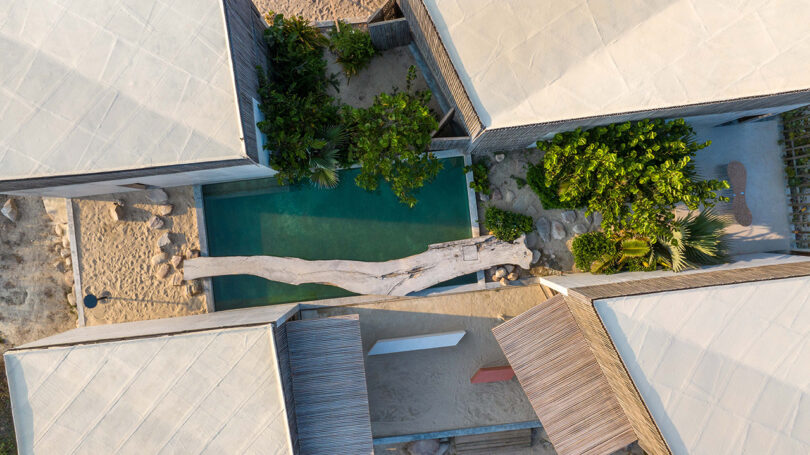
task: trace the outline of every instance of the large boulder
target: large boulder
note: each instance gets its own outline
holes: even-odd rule
[[[66,199],[57,197],[43,197],[42,201],[47,215],[51,218],[54,223],[61,224],[68,224],[67,215]]]
[[[154,215],[156,216],[152,216],[148,222],[148,225],[151,230],[161,229],[164,225],[164,223],[163,219],[158,216]]]
[[[166,192],[162,189],[158,188],[154,188],[146,191],[146,197],[152,202],[156,204],[168,204],[168,196]]]
[[[15,222],[19,219],[19,213],[17,208],[16,203],[13,198],[9,198],[5,203],[0,210],[0,213],[10,220],[10,221]]]
[[[577,217],[577,212],[573,210],[569,210],[562,212],[561,217],[563,222],[567,224],[570,224],[576,221]]]
[[[110,208],[110,214],[111,218],[115,221],[119,221],[123,220],[124,216],[124,207],[121,205],[117,204],[113,204]]]
[[[551,232],[552,237],[556,240],[562,240],[566,238],[567,234],[566,230],[563,224],[557,220],[552,223]]]
[[[579,224],[575,224],[572,228],[572,232],[577,235],[580,235],[585,233],[588,232],[588,228],[585,224],[581,223],[577,223]]]
[[[544,217],[540,217],[536,223],[536,231],[540,239],[544,242],[549,242],[551,238],[551,223],[548,218]]]

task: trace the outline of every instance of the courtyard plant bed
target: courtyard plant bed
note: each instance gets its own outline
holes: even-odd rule
[[[683,269],[726,261],[728,248],[724,238],[720,238],[725,222],[710,212],[702,213],[686,219],[676,219],[675,208],[684,206],[691,211],[711,208],[718,202],[728,202],[719,192],[730,187],[726,181],[699,179],[693,160],[696,153],[708,146],[710,142],[695,142],[693,129],[682,119],[668,121],[651,119],[560,133],[548,140],[537,142],[537,149],[490,153],[487,160],[475,160],[487,164],[488,192],[481,189],[484,179],[475,177],[472,185],[478,192],[482,209],[488,205],[530,216],[534,222],[534,230],[527,235],[527,242],[535,253],[535,266],[530,273],[537,275],[577,269],[597,273],[612,273],[628,270]],[[714,226],[697,244],[706,254],[695,254],[695,249],[684,250],[684,243],[691,239],[688,231],[695,223]],[[598,237],[604,245],[597,256],[575,258],[578,252],[590,250]],[[573,243],[584,234],[576,249]]]
[[[710,209],[717,201],[729,201],[717,193],[730,187],[727,182],[718,180],[700,180],[692,160],[698,151],[708,146],[709,142],[699,143],[694,140],[694,130],[682,119],[667,121],[657,119],[623,123],[557,134],[552,140],[538,142],[537,147],[545,151],[542,163],[530,169],[530,183],[542,199],[567,207],[586,206],[588,214],[600,213],[602,234],[588,234],[574,240],[573,249],[577,268],[594,273],[613,273],[624,270],[639,271],[663,268],[679,271],[687,268],[726,261],[727,247],[721,233],[726,224],[709,211],[675,220],[674,209],[683,203],[689,210]]]
[[[335,51],[334,61],[342,66],[344,75],[355,76],[368,65],[374,55],[367,33],[345,24],[331,34],[331,40],[302,17],[267,16],[270,26],[264,33],[269,52],[269,71],[259,70],[261,110],[266,118],[257,125],[267,138],[271,166],[278,171],[277,178],[281,184],[294,184],[307,180],[320,186],[330,187],[336,185],[337,169],[359,165],[361,172],[355,179],[357,185],[370,191],[376,190],[381,179],[387,183],[402,203],[413,206],[418,202],[412,193],[436,177],[442,165],[428,149],[432,133],[439,126],[431,106],[431,93],[413,85],[417,73],[413,67],[400,76],[405,85],[405,90],[394,89],[391,93],[380,93],[373,97],[372,105],[358,107],[342,103],[337,92],[342,86],[336,73],[332,73],[326,53],[329,48]],[[341,132],[340,136],[330,135],[336,129]]]

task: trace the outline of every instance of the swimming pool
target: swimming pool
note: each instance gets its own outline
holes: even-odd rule
[[[353,183],[359,169],[340,170],[340,183],[336,189],[318,189],[308,184],[281,186],[272,178],[208,185],[202,187],[209,256],[262,255],[296,257],[309,260],[334,259],[382,261],[404,257],[425,251],[429,244],[468,238],[472,235],[467,185],[463,169],[463,158],[443,158],[444,168],[434,181],[417,191],[418,204],[412,209],[399,202],[384,181],[376,192],[367,192]],[[336,287],[315,284],[293,285],[242,275],[212,278],[215,309],[220,310],[349,296],[354,294]],[[476,277],[470,274],[439,285],[473,283]]]

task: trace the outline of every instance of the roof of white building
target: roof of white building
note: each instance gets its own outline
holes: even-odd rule
[[[608,299],[595,302],[596,308],[628,371],[668,444],[675,454],[698,453],[724,454],[751,453],[810,453],[810,362],[810,277],[795,278],[694,289]]]
[[[233,328],[87,344],[12,351],[5,355],[18,446],[21,453],[180,453],[291,453],[291,440],[271,324],[253,327]]]
[[[245,156],[222,0],[142,1],[116,0],[9,0],[0,5],[0,55],[4,55],[0,71],[0,180],[76,174],[240,158]]]
[[[477,112],[485,127],[504,127],[727,100],[810,88],[810,8],[805,0],[732,0],[726,1],[670,0],[629,1],[583,0],[528,1],[524,0],[423,0]]]

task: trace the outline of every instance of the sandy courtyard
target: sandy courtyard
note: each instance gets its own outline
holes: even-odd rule
[[[537,418],[517,380],[485,384],[470,384],[470,378],[479,368],[509,365],[490,330],[507,318],[516,316],[544,300],[538,286],[504,288],[481,292],[463,293],[415,299],[400,299],[380,303],[318,309],[318,316],[359,314],[364,352],[368,351],[378,339],[462,330],[467,333],[456,347],[365,357],[373,436],[378,437],[531,421]]]
[[[172,285],[172,276],[181,272],[170,265],[170,274],[163,280],[156,277],[157,266],[151,263],[151,258],[160,252],[156,241],[167,232],[173,243],[163,249],[169,258],[176,254],[185,256],[192,250],[199,249],[199,239],[194,206],[193,190],[190,186],[165,189],[173,208],[171,214],[162,217],[165,225],[159,229],[150,229],[147,222],[157,211],[157,205],[149,201],[143,191],[77,199],[73,199],[77,243],[83,292],[101,296],[107,294],[111,296],[92,309],[85,309],[86,325],[95,325],[196,314],[207,312],[204,294],[189,297],[184,290],[185,285],[178,286]],[[124,218],[120,221],[113,221],[110,211],[116,198],[124,202]]]
[[[262,16],[271,11],[289,16],[302,16],[312,21],[329,21],[334,20],[336,15],[338,19],[347,20],[352,19],[365,20],[384,4],[387,0],[252,0]]]

